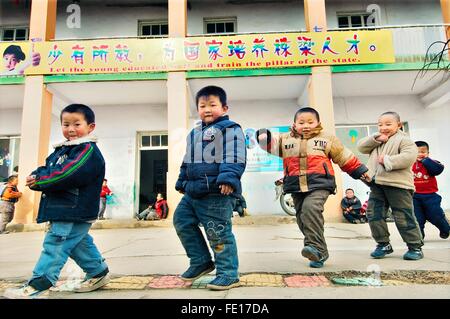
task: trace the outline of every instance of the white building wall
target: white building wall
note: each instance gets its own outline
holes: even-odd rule
[[[90,38],[109,37],[134,37],[138,36],[138,20],[168,20],[168,12],[167,8],[157,7],[106,7],[105,3],[97,4],[85,4],[83,0],[80,5],[81,11],[81,17],[80,28],[68,28],[67,19],[72,14],[66,12],[68,3],[64,3],[58,6],[56,34],[56,39]]]
[[[15,136],[20,135],[21,130],[22,108],[15,108],[13,109],[0,109],[0,136]]]
[[[348,1],[326,0],[326,9],[328,28],[331,29],[338,28],[337,12],[365,12],[370,4],[377,4],[381,10],[381,21],[380,25],[403,25],[426,24],[443,24],[443,18],[439,0],[404,0],[400,1],[384,0],[379,0],[375,1],[369,0],[354,0]]]
[[[224,0],[215,0],[213,1],[193,1],[188,12],[188,35],[203,34],[203,18],[220,17],[237,17],[237,32],[276,32],[305,30],[303,1],[298,1],[283,3],[262,3],[239,5],[225,4]],[[66,22],[72,12],[66,13],[67,7],[72,2],[59,0],[57,8],[57,16],[56,39],[96,38],[101,37],[136,37],[138,33],[138,20],[168,20],[168,8],[155,6],[139,7],[107,7],[103,1],[84,1],[80,2],[81,14],[81,28],[69,28]],[[381,7],[382,25],[423,24],[439,24],[443,23],[442,13],[439,0],[405,0],[401,1],[381,0],[375,1],[368,0],[338,1],[327,0],[326,5],[328,28],[337,28],[336,11],[365,11],[369,4],[376,3]],[[29,25],[30,10],[25,10],[20,6],[1,3],[4,12],[1,16],[0,26],[23,25]]]
[[[200,3],[192,3],[192,10],[188,11],[188,34],[193,35],[206,33],[204,31],[203,18],[237,17],[237,33],[252,32],[264,32],[271,31],[282,32],[287,30],[292,31],[305,30],[303,1],[298,1],[286,3],[263,3],[239,5],[225,4],[225,1],[207,1]]]
[[[430,157],[440,161],[447,166],[443,173],[437,177],[439,192],[443,198],[442,205],[444,209],[450,209],[450,148],[447,146],[450,139],[450,132],[448,129],[448,122],[450,118],[450,105],[434,109],[425,109],[421,103],[417,96],[408,95],[398,96],[383,96],[361,97],[334,98],[334,103],[336,124],[361,124],[376,123],[380,114],[386,111],[393,111],[398,112],[402,120],[408,122],[410,136],[414,140],[425,140],[430,146]],[[366,192],[368,189],[365,185],[343,174],[344,178],[344,188],[350,187],[355,188],[358,195],[365,199],[367,198]]]

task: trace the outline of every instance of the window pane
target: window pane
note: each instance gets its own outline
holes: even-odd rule
[[[26,30],[24,29],[17,29],[16,32],[16,36],[15,40],[19,41],[22,40],[26,40]]]
[[[354,27],[361,27],[362,25],[362,17],[360,16],[351,16],[351,26]]]
[[[160,35],[160,26],[158,25],[152,25],[151,28],[151,35]]]
[[[215,24],[213,23],[207,23],[207,33],[215,33]]]
[[[13,41],[14,39],[14,30],[12,29],[5,29],[3,32],[3,41]]]
[[[216,24],[217,32],[218,33],[224,33],[225,31],[225,24],[223,23],[218,23]]]
[[[149,147],[150,145],[150,136],[142,136],[142,147]]]
[[[226,23],[225,26],[226,32],[231,32],[229,33],[235,32],[234,27],[234,23],[230,22]]]
[[[160,146],[160,136],[158,135],[154,136],[151,136],[151,143],[153,147],[158,146]]]
[[[142,35],[151,35],[150,31],[150,27],[149,25],[145,25],[143,26],[142,27]]]
[[[161,138],[161,146],[167,146],[168,144],[168,136],[166,135],[162,135]]]
[[[338,17],[338,27],[341,28],[347,28],[349,26],[348,23],[348,17]]]
[[[168,25],[166,24],[162,24],[161,27],[161,35],[168,35]]]

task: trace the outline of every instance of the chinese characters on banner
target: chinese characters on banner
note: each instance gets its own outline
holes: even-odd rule
[[[41,58],[38,65],[33,64],[26,68],[24,74],[81,74],[104,73],[187,71],[192,70],[213,70],[269,68],[378,63],[391,63],[395,62],[391,31],[387,30],[359,31],[303,33],[264,34],[208,37],[193,37],[177,39],[117,39],[95,40],[34,42],[33,50],[39,53]],[[19,46],[25,55],[31,50],[29,42],[15,42],[14,46]],[[11,43],[0,43],[1,52],[11,52]],[[14,69],[11,65],[5,66],[2,75],[14,74]]]

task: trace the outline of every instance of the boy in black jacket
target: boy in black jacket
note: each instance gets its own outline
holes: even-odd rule
[[[46,160],[46,165],[38,168],[27,177],[26,184],[30,189],[42,192],[37,220],[38,224],[49,221],[51,226],[45,237],[41,255],[33,271],[32,277],[22,288],[5,290],[4,297],[23,299],[45,297],[51,287],[55,285],[62,269],[70,256],[83,270],[86,274],[85,279],[73,290],[77,292],[86,292],[95,290],[105,285],[109,282],[108,268],[88,231],[97,218],[101,188],[105,173],[105,163],[101,153],[96,144],[96,138],[89,135],[95,128],[95,114],[88,106],[80,104],[72,104],[63,109],[60,116],[62,132],[67,141],[55,146],[55,150]]]

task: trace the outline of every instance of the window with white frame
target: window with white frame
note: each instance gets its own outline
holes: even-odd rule
[[[139,21],[138,24],[138,32],[139,36],[164,36],[168,35],[168,22],[166,21]]]
[[[237,18],[235,17],[231,17],[229,18],[204,18],[204,33],[207,34],[230,33],[236,33],[237,31]]]
[[[152,148],[150,149],[159,148],[167,148],[168,144],[168,135],[166,134],[155,134],[151,133],[153,134],[145,134],[141,135],[140,144],[140,148]]]
[[[0,27],[0,40],[3,41],[23,41],[28,40],[29,32],[29,28],[27,27]]]
[[[338,24],[338,28],[355,28],[364,27],[368,26],[367,22],[370,15],[370,13],[366,12],[361,12],[359,13],[337,13]]]

